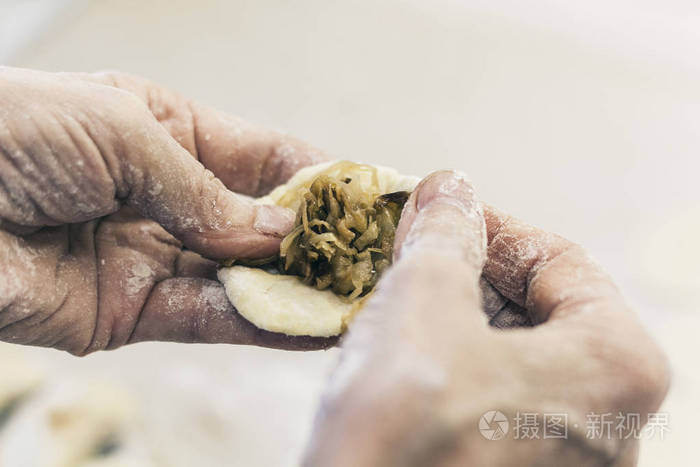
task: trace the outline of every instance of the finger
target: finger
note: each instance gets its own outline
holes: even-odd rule
[[[414,313],[422,319],[434,309],[430,304],[439,301],[447,309],[441,315],[444,319],[471,320],[481,323],[483,319],[480,313],[464,313],[464,310],[482,310],[479,279],[485,258],[486,244],[486,234],[481,205],[475,198],[472,186],[461,173],[441,171],[430,175],[418,185],[405,205],[395,238],[394,266],[389,274],[382,282],[377,294],[394,304],[389,309],[401,309],[402,320]],[[444,323],[440,317],[431,316],[430,324]]]
[[[211,258],[253,258],[274,255],[278,250],[280,241],[293,224],[294,213],[274,206],[261,206],[231,192],[172,138],[144,104],[131,93],[100,85],[87,84],[76,80],[57,80],[53,74],[12,72],[6,79],[8,91],[3,94],[3,104],[21,118],[5,119],[6,125],[0,125],[0,165],[5,171],[0,190],[0,216],[16,224],[31,227],[82,222],[114,212],[124,202],[137,209],[139,213],[158,222],[191,249]]]
[[[485,258],[486,232],[480,204],[475,198],[472,186],[461,174],[449,171],[440,171],[427,176],[415,189],[406,203],[396,232],[394,266],[380,282],[377,289],[353,327],[352,335],[377,332],[371,321],[380,320],[384,322],[410,321],[423,322],[426,327],[426,335],[431,335],[428,327],[436,329],[450,321],[457,327],[475,320],[483,325],[484,319],[480,313],[463,313],[470,308],[481,310],[480,275]],[[434,313],[434,304],[440,302],[442,310],[439,314]]]
[[[418,185],[405,205],[396,233],[394,259],[398,260],[409,250],[426,250],[447,252],[455,255],[475,268],[480,270],[483,265],[486,243],[485,226],[481,204],[475,199],[472,185],[462,174],[451,171],[439,171],[428,176]]]
[[[122,164],[124,178],[128,184],[127,202],[144,215],[155,220],[184,243],[189,248],[210,258],[256,258],[270,256],[277,253],[281,239],[292,227],[294,216],[291,211],[271,205],[258,205],[227,190],[225,186],[198,162],[187,154],[154,120],[152,126],[147,119],[144,124],[132,129],[122,151],[126,164]]]
[[[200,278],[172,278],[159,283],[151,292],[144,306],[129,342],[133,343],[145,341],[165,341],[191,343],[219,343],[253,345],[291,350],[313,350],[329,348],[335,344],[336,338],[292,337],[259,329],[239,315],[227,299],[223,286],[216,281]]]
[[[133,93],[147,105],[155,117],[178,143],[210,170],[232,191],[253,196],[261,196],[288,179],[300,168],[318,163],[328,159],[321,151],[306,143],[290,136],[249,123],[241,119],[191,101],[176,93],[142,77],[118,72],[105,72],[92,74],[70,74],[83,79],[115,87]]]
[[[293,213],[279,207],[257,205],[248,199],[233,194],[208,170],[186,152],[144,108],[141,112],[132,108],[124,112],[131,117],[127,122],[122,121],[112,122],[117,134],[118,176],[123,182],[126,201],[143,215],[155,220],[184,243],[189,248],[210,258],[254,258],[274,255],[278,250],[280,240],[293,225]]]
[[[490,241],[484,275],[501,293],[518,305],[524,305],[533,323],[547,323],[524,333],[510,334],[512,344],[524,351],[517,356],[526,372],[522,377],[548,379],[552,386],[541,391],[566,392],[583,407],[598,413],[616,410],[626,413],[648,413],[658,408],[668,389],[669,375],[667,359],[626,304],[610,278],[595,264],[581,247],[553,234],[542,231],[487,207],[485,214]]]
[[[539,323],[563,316],[583,303],[603,300],[619,303],[621,299],[618,291],[608,276],[595,264],[581,247],[557,235],[543,231],[502,213],[496,209],[486,206],[485,214],[489,240],[487,259],[484,269],[484,277],[507,298],[519,305],[526,307],[534,323]]]
[[[435,391],[443,384],[462,348],[466,336],[473,336],[475,326],[486,330],[486,322],[481,310],[479,279],[485,255],[485,226],[471,186],[462,176],[453,172],[438,172],[429,176],[419,184],[407,202],[396,236],[396,262],[380,282],[360,314],[355,319],[344,341],[342,358],[333,375],[318,415],[304,465],[395,465],[404,465],[411,456],[404,448],[423,445],[422,435],[432,419]],[[415,424],[411,440],[404,439],[405,431],[396,428]]]
[[[486,249],[486,232],[480,204],[475,198],[472,186],[462,174],[450,171],[440,171],[430,175],[420,182],[406,202],[395,238],[395,263],[378,285],[376,290],[354,322],[344,344],[347,353],[362,353],[383,345],[393,347],[409,342],[417,342],[430,347],[448,348],[450,339],[463,339],[464,332],[475,327],[485,328],[486,322],[481,310],[480,276]]]

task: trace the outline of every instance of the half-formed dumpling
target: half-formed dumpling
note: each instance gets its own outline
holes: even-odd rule
[[[395,230],[405,201],[420,180],[416,177],[399,175],[394,169],[342,161],[334,161],[302,169],[285,183],[258,201],[290,208],[297,212],[295,227],[282,241],[279,259],[273,257],[266,265],[237,264],[220,269],[218,277],[225,287],[228,298],[240,314],[259,328],[288,335],[329,337],[342,333],[356,311],[360,308],[381,275],[391,262]]]

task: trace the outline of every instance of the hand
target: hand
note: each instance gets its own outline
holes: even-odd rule
[[[297,140],[249,124],[187,100],[144,79],[120,74],[49,73],[0,67],[0,340],[59,348],[79,355],[145,340],[245,343],[288,348],[316,348],[330,344],[328,340],[292,338],[259,330],[236,314],[215,277],[215,259],[264,257],[277,253],[280,240],[293,224],[294,213],[277,207],[255,205],[247,196],[260,196],[287,179],[299,168],[324,159],[317,150]]]
[[[331,466],[420,465],[481,466],[534,465],[542,466],[635,465],[636,445],[634,438],[590,439],[586,434],[586,414],[640,414],[642,423],[658,408],[668,388],[669,374],[666,359],[635,318],[608,277],[595,265],[581,248],[560,237],[536,229],[491,208],[485,208],[485,230],[479,205],[474,199],[470,184],[450,172],[437,172],[423,181],[409,199],[397,232],[397,260],[354,323],[342,344],[341,360],[328,385],[306,456],[306,465]],[[568,414],[568,439],[517,440],[511,436],[497,441],[484,439],[477,428],[480,417],[489,410],[500,410],[512,423],[517,412],[539,413],[540,424],[545,413]],[[504,307],[525,308],[535,327],[501,330],[489,326],[483,313],[479,283],[483,266],[483,278],[510,301]]]

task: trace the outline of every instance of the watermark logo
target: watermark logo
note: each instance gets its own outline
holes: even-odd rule
[[[500,411],[493,410],[485,413],[481,416],[478,424],[480,432],[485,439],[492,440],[499,440],[505,437],[509,429],[509,422],[506,416]]]
[[[582,436],[585,428],[585,438],[590,439],[646,439],[659,438],[663,440],[670,431],[668,413],[649,413],[644,417],[638,413],[587,413],[584,425],[582,421],[569,423],[569,415],[565,413],[551,413],[523,412],[517,411],[512,420],[512,438],[516,440],[568,439],[570,426]],[[481,416],[478,423],[479,432],[488,440],[502,440],[509,434],[510,420],[499,410],[490,410]]]

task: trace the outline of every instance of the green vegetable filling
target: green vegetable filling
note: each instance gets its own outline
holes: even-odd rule
[[[298,212],[294,229],[282,240],[278,267],[282,273],[301,276],[304,282],[319,289],[328,289],[351,300],[368,293],[391,263],[396,228],[409,193],[404,191],[374,196],[363,192],[356,187],[351,178],[338,179],[325,175],[317,177],[303,196],[303,200]]]

